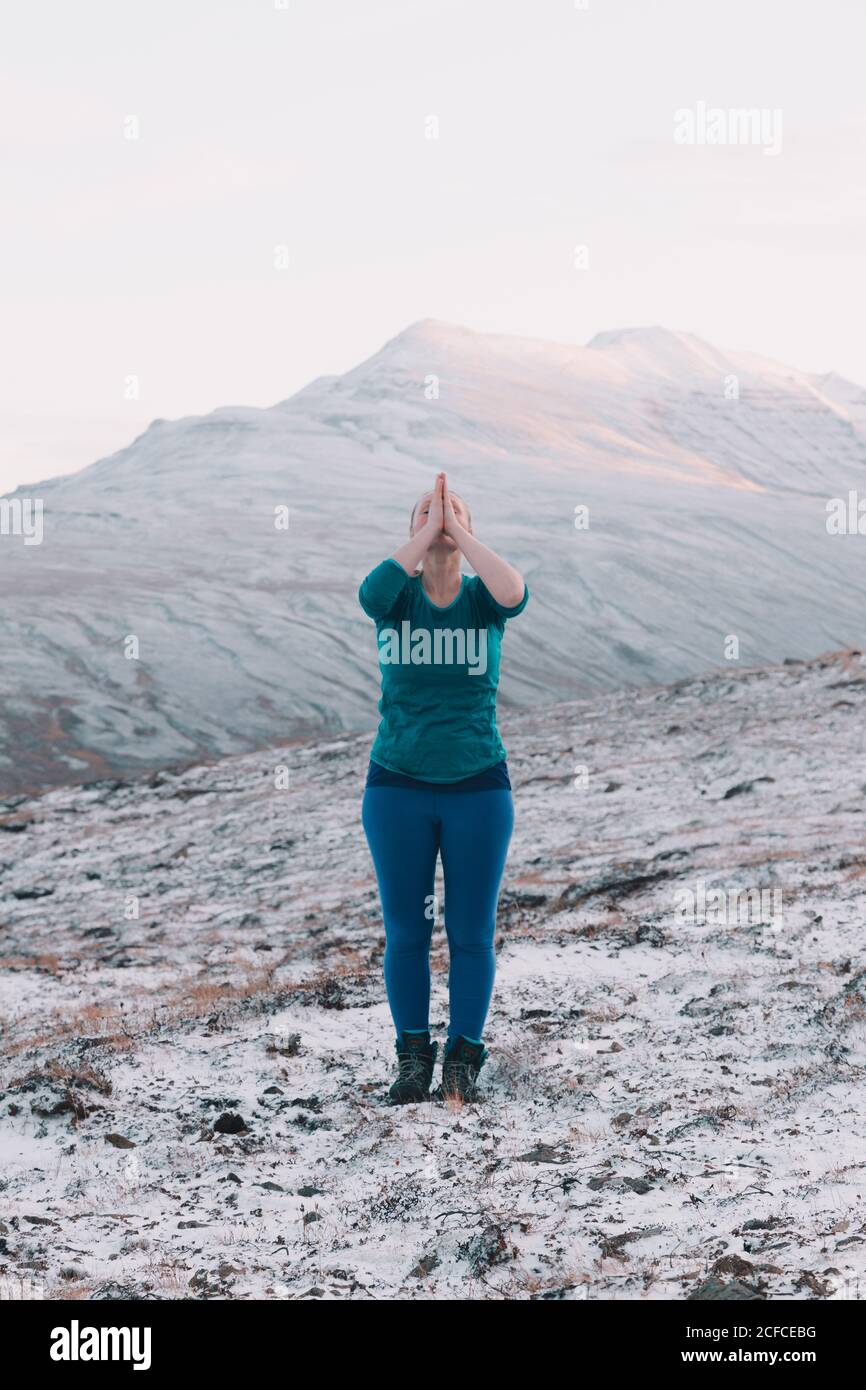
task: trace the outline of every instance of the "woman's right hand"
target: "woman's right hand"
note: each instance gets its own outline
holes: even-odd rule
[[[442,533],[444,525],[444,503],[443,498],[444,480],[445,474],[441,472],[437,475],[434,485],[433,494],[429,507],[425,531],[428,531],[431,542],[437,540]]]

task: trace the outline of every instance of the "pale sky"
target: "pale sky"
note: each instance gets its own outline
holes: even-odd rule
[[[479,329],[582,343],[602,329],[654,324],[695,332],[718,346],[759,352],[814,372],[834,369],[866,385],[866,158],[866,5],[853,0],[589,0],[585,10],[573,0],[285,0],[91,0],[7,6],[0,25],[0,138],[4,211],[0,261],[0,490],[79,468],[124,446],[150,422],[234,404],[270,405],[317,376],[348,370],[418,318],[433,317]],[[685,146],[674,142],[674,112],[701,102],[718,108],[759,107],[782,112],[782,153],[766,156],[760,146]],[[288,270],[274,268],[275,247],[288,247]],[[139,379],[140,399],[124,399],[129,376]],[[588,247],[588,268],[574,268],[577,245]],[[429,116],[439,119],[439,139],[424,138]],[[139,121],[139,139],[124,138],[129,116]]]

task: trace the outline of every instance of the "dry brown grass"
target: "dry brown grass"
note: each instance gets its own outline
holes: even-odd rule
[[[240,1007],[255,1001],[262,1012],[281,1007],[286,998],[296,994],[321,993],[344,981],[354,981],[366,975],[353,963],[344,960],[327,969],[323,968],[305,980],[281,984],[274,983],[280,963],[249,969],[237,980],[214,979],[215,971],[209,967],[207,977],[179,984],[166,994],[154,990],[137,1001],[134,1008],[125,1009],[118,1003],[103,1005],[89,1004],[67,1015],[56,1009],[47,1020],[40,1020],[40,1027],[6,1042],[2,1050],[5,1059],[10,1060],[24,1052],[44,1048],[54,1048],[73,1039],[87,1038],[98,1042],[100,1048],[113,1052],[128,1051],[158,1033],[183,1026],[215,1012],[229,1016]]]
[[[109,1080],[99,1071],[87,1064],[79,1065],[65,1065],[55,1061],[49,1061],[46,1065],[32,1068],[22,1075],[9,1081],[9,1089],[20,1087],[31,1080],[50,1079],[68,1086],[84,1086],[98,1091],[103,1094],[109,1094],[112,1088]]]
[[[95,1038],[101,1046],[115,1052],[126,1051],[161,1029],[192,1021],[219,1007],[241,1003],[257,996],[270,997],[274,973],[278,967],[274,965],[247,972],[238,982],[205,980],[178,985],[167,995],[155,990],[141,998],[134,1009],[125,1009],[118,1003],[103,1005],[89,1004],[69,1014],[56,1010],[38,1027],[4,1043],[3,1054],[8,1060],[25,1051],[46,1047],[55,1047],[76,1038]]]
[[[44,953],[36,956],[14,956],[0,958],[0,970],[21,970],[36,969],[44,971],[56,976],[60,973],[60,959],[56,954]]]
[[[89,1299],[95,1289],[93,1285],[85,1283],[72,1284],[64,1282],[49,1290],[46,1295],[47,1299],[57,1301],[76,1301]]]
[[[113,1004],[104,1006],[90,1004],[66,1016],[57,1009],[42,1023],[41,1029],[22,1034],[19,1038],[6,1040],[2,1049],[4,1058],[11,1059],[23,1052],[56,1045],[72,1038],[98,1038],[100,1045],[119,1050],[132,1047],[133,1039],[126,1030],[124,1016],[118,1005]]]

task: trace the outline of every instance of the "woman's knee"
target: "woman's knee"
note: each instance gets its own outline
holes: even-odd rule
[[[432,938],[432,924],[426,921],[408,921],[399,917],[391,917],[385,916],[385,935],[386,949],[393,954],[412,954],[429,952]]]
[[[446,917],[446,935],[451,952],[482,955],[490,952],[494,949],[495,931],[495,919],[476,919],[471,922],[452,923],[449,927]]]

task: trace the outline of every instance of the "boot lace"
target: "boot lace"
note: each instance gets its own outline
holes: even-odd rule
[[[478,1068],[467,1062],[454,1059],[449,1059],[444,1068],[443,1083],[443,1089],[446,1093],[464,1096],[470,1094],[475,1088],[475,1078]]]
[[[398,1053],[398,1082],[402,1083],[423,1085],[428,1081],[430,1072],[429,1058],[413,1052]]]

